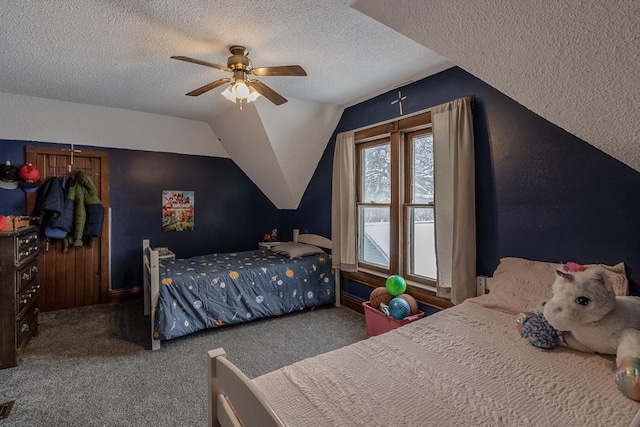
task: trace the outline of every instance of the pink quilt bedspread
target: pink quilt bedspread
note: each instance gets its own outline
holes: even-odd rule
[[[322,355],[310,358],[254,379],[276,412],[288,426],[567,426],[628,426],[640,407],[638,403],[627,398],[617,390],[614,378],[615,362],[613,357],[580,353],[563,348],[546,351],[534,347],[518,335],[514,315],[480,306],[482,296],[395,330]]]

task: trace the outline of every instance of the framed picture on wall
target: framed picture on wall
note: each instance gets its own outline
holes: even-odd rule
[[[162,193],[162,227],[163,231],[185,231],[194,229],[194,191],[186,191],[164,190]]]

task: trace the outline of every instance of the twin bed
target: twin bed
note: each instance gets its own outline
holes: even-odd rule
[[[211,254],[184,259],[161,259],[158,251],[151,248],[149,240],[143,240],[143,256],[145,315],[151,315],[151,337],[153,350],[160,349],[160,341],[175,338],[205,329],[298,311],[306,308],[335,303],[339,305],[339,282],[332,271],[330,255],[321,248],[331,248],[331,241],[321,236],[310,234],[299,234],[294,230],[294,242],[277,245],[274,250],[262,249],[232,253]]]
[[[307,359],[251,380],[224,357],[224,349],[209,351],[209,424],[256,426],[448,426],[471,425],[507,426],[640,426],[639,403],[625,397],[615,386],[615,357],[581,353],[564,348],[541,350],[519,337],[514,316],[549,298],[556,265],[505,257],[487,283],[491,292],[392,331],[331,352]],[[607,268],[617,294],[629,292],[623,264]]]
[[[554,271],[559,265],[505,257],[487,283],[491,292],[381,335],[299,362],[251,380],[227,359],[223,348],[209,351],[209,425],[251,426],[447,426],[470,425],[510,426],[640,426],[640,404],[624,396],[614,384],[615,357],[581,353],[563,347],[548,351],[535,348],[518,334],[515,318],[518,313],[529,310],[550,297]],[[162,260],[146,239],[143,243],[143,255],[146,313],[151,315],[152,349],[158,349],[161,341],[204,329],[276,315],[339,301],[339,272],[332,273],[330,255],[323,252],[302,256],[294,249],[288,256],[265,250],[209,255],[182,260]],[[615,266],[601,266],[607,270],[618,295],[627,295],[628,285],[623,263]],[[297,243],[330,248],[332,242],[320,236],[293,234]]]

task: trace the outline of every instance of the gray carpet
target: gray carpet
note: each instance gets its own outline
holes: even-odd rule
[[[363,316],[348,309],[328,307],[201,332],[163,342],[160,351],[150,352],[149,317],[143,317],[142,301],[137,300],[124,303],[93,306],[40,314],[39,335],[30,340],[19,367],[0,370],[0,403],[11,400],[17,401],[8,418],[0,421],[0,427],[20,426],[206,426],[206,351],[222,346],[227,352],[227,357],[252,378],[305,358],[341,347],[366,338]]]

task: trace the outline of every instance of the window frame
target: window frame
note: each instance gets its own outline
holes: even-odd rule
[[[390,237],[389,260],[389,267],[388,269],[381,266],[363,261],[360,256],[360,209],[362,206],[377,207],[388,207],[390,216],[390,224],[393,223],[393,212],[395,207],[394,196],[393,172],[394,168],[392,142],[390,137],[383,135],[372,138],[368,138],[367,141],[361,142],[356,141],[356,154],[358,159],[356,164],[357,188],[356,194],[357,244],[356,253],[358,261],[359,269],[361,265],[364,269],[390,275],[393,270],[395,254],[391,237]],[[362,162],[363,150],[379,146],[389,144],[391,153],[391,191],[389,203],[378,203],[363,201]]]
[[[410,156],[411,152],[409,135],[431,133],[432,126],[431,113],[427,111],[388,122],[371,126],[355,132],[354,137],[356,147],[356,195],[357,241],[358,277],[369,277],[376,281],[391,274],[400,274],[408,281],[409,285],[433,292],[436,284],[434,280],[408,273],[409,260],[408,239],[408,209],[411,205],[420,207],[425,204],[413,204],[406,202],[411,196],[410,178],[411,166]],[[390,243],[389,254],[390,268],[386,269],[360,260],[360,205],[371,205],[362,201],[362,150],[383,143],[384,140],[390,142],[391,161]],[[434,203],[426,207],[434,208]]]
[[[402,228],[403,232],[403,241],[406,242],[403,246],[403,277],[412,281],[430,286],[435,287],[436,283],[436,278],[429,278],[422,276],[415,275],[410,272],[411,268],[410,261],[411,251],[409,247],[410,243],[410,231],[409,210],[412,208],[428,208],[434,210],[434,225],[435,223],[435,195],[431,203],[417,203],[413,202],[413,191],[414,187],[413,172],[413,146],[412,142],[415,137],[419,137],[425,135],[433,135],[432,128],[423,128],[403,133],[404,157],[405,172],[404,177],[404,195],[402,207],[403,217],[404,223]]]

